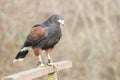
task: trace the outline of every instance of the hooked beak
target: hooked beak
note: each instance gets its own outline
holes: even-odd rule
[[[63,25],[64,25],[64,20],[58,20],[59,23]]]

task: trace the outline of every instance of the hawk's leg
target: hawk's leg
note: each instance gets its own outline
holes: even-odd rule
[[[53,63],[51,58],[49,53],[48,55],[47,53],[48,61],[47,65],[49,66],[53,66],[57,72],[57,67],[55,63]]]
[[[50,58],[50,53],[52,50],[52,48],[49,48],[45,50],[48,60],[47,65],[51,65],[53,63],[51,57]]]
[[[48,60],[47,66],[48,65],[50,66],[53,65],[52,58],[51,60],[50,54],[47,54]]]
[[[39,48],[34,48],[34,52],[37,57],[38,55],[39,60],[37,64],[37,66],[45,66],[42,61],[41,54],[41,49]]]
[[[56,68],[57,70],[57,68],[56,64],[53,63],[51,57],[50,58],[50,53],[52,50],[52,48],[48,48],[50,49],[46,49],[45,51],[47,55],[48,59],[48,63],[47,64],[48,66],[52,66]]]
[[[41,53],[39,56],[39,60],[37,64],[37,66],[45,66],[42,61],[41,57]]]

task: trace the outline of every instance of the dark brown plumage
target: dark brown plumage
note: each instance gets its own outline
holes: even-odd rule
[[[63,17],[57,14],[54,14],[47,19],[47,20],[40,24],[38,24],[32,27],[32,28],[26,39],[26,40],[22,47],[16,56],[14,62],[20,60],[18,61],[22,60],[23,60],[23,59],[27,54],[29,51],[28,47],[32,47],[32,49],[33,49],[36,56],[39,56],[39,60],[38,65],[41,65],[42,66],[41,53],[42,50],[46,50],[45,51],[48,57],[48,63],[49,63],[53,62],[51,60],[51,58],[49,54],[54,47],[59,41],[62,35],[61,32],[60,24],[64,24],[64,22]]]

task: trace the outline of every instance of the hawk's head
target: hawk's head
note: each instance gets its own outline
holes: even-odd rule
[[[52,23],[56,24],[60,24],[64,25],[64,20],[62,16],[57,14],[53,14],[52,17],[51,15],[49,19],[53,22]]]

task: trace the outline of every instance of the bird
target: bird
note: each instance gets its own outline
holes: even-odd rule
[[[32,28],[29,34],[28,34],[24,43],[18,52],[13,61],[14,62],[18,61],[22,61],[26,56],[29,52],[30,48],[32,48],[35,55],[36,56],[37,56],[39,60],[37,64],[39,66],[44,66],[41,56],[41,52],[44,50],[47,56],[47,62],[48,60],[47,65],[53,65],[53,62],[51,57],[50,54],[53,49],[57,43],[58,43],[62,36],[61,27],[62,26],[64,25],[64,20],[63,16],[62,16],[58,14],[52,14],[51,16],[46,19],[46,20],[41,23],[35,24]]]

